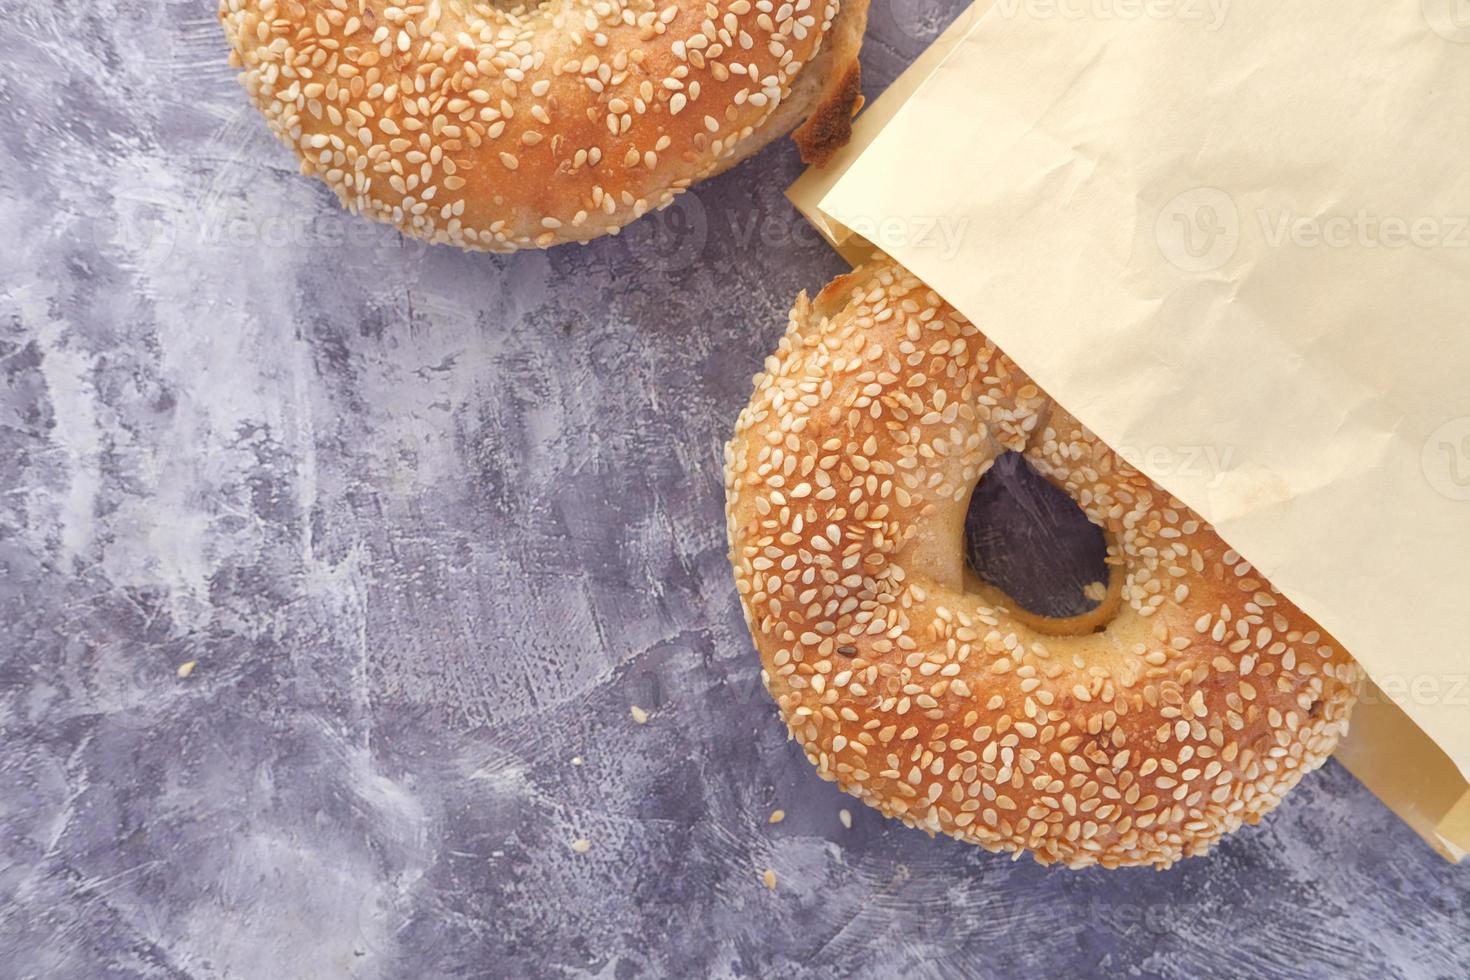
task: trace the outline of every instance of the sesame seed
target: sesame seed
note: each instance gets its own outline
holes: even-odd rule
[[[834,0],[777,8],[741,0],[725,12],[699,3],[636,9],[592,0],[548,13],[455,1],[367,6],[347,0],[310,4],[260,0],[227,0],[219,13],[242,84],[273,132],[297,151],[303,172],[326,181],[343,205],[417,238],[479,250],[504,251],[576,241],[616,231],[648,210],[776,135],[766,123],[769,108],[788,99],[800,74],[849,13]],[[609,180],[593,171],[606,151],[638,150],[626,165],[650,171],[611,197],[593,197]],[[587,113],[603,127],[603,135],[570,143]],[[742,75],[747,86],[738,92],[712,86]],[[700,99],[705,112],[692,119],[681,110]],[[575,215],[600,213],[604,221],[575,220]]]
[[[1044,864],[1163,867],[1208,849],[1229,831],[1270,811],[1303,772],[1325,760],[1344,730],[1363,673],[1319,627],[1261,580],[1198,516],[1120,459],[1025,376],[977,328],[901,267],[884,260],[858,270],[813,299],[801,296],[725,451],[727,526],[736,586],[762,662],[761,677],[793,736],[822,776],[895,820],[1001,851],[1028,852]],[[941,548],[945,528],[963,525],[969,493],[996,459],[1000,447],[1018,452],[1104,531],[1113,579],[1083,589],[1099,605],[1075,622],[1021,615],[1002,597],[976,591]]]

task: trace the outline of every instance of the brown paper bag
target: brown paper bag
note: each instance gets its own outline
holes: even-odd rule
[[[1470,849],[1470,651],[1460,624],[1470,589],[1470,188],[1464,98],[1470,90],[1470,18],[1456,19],[1456,0],[1395,0],[1349,9],[1336,0],[1142,0],[1057,4],[1051,0],[983,0],[857,121],[854,143],[829,171],[806,175],[791,197],[852,260],[872,243],[912,269],[993,337],[1036,380],[1132,462],[1211,521],[1227,541],[1349,648],[1375,679],[1338,758],[1440,851],[1455,860]]]

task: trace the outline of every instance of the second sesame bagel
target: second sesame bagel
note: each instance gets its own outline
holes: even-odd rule
[[[219,13],[244,85],[276,134],[299,155],[303,172],[323,178],[346,207],[397,226],[406,235],[470,249],[504,251],[590,239],[616,231],[694,183],[745,157],[792,128],[806,160],[821,163],[848,138],[850,118],[860,103],[858,58],[868,0],[666,0],[579,0],[533,5],[472,0],[220,0]]]
[[[1321,764],[1346,730],[1362,671],[1318,625],[1279,593],[1188,507],[1123,461],[1037,386],[971,323],[903,268],[884,260],[834,281],[813,301],[800,297],[777,352],[768,362],[726,452],[728,531],[736,581],[762,663],[762,676],[793,736],[822,775],[892,817],[996,850],[1028,851],[1044,863],[1167,866],[1180,858],[1204,853],[1225,834],[1269,812],[1305,773]],[[1069,495],[1106,536],[1111,576],[1099,606],[1084,616],[1060,620],[1029,614],[968,571],[962,542],[973,488],[1000,454],[1019,452],[1037,472]]]

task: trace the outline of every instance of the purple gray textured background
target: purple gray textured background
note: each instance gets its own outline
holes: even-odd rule
[[[724,556],[720,448],[798,289],[819,287],[841,268],[780,195],[800,166],[785,144],[701,188],[617,240],[502,258],[423,247],[343,214],[271,138],[230,75],[211,0],[0,0],[0,229],[0,978],[125,978],[916,977],[1466,977],[1467,876],[1441,861],[1336,764],[1309,780],[1268,823],[1171,872],[1066,873],[1014,862],[888,823],[817,780],[764,698]],[[868,93],[880,91],[959,9],[941,0],[877,0],[865,58]]]

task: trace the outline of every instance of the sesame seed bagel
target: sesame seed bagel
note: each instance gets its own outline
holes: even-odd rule
[[[966,319],[905,270],[885,260],[834,281],[812,302],[803,293],[726,450],[727,520],[734,576],[763,665],[762,678],[793,735],[822,776],[892,817],[998,851],[1029,851],[1042,864],[1166,867],[1182,857],[1204,854],[1224,835],[1270,811],[1303,774],[1324,762],[1347,727],[1362,672],[1312,620],[1277,592],[1190,509],[1123,461],[1048,396]],[[1038,473],[1068,494],[1107,538],[1110,577],[1102,603],[1083,616],[1055,620],[1026,612],[969,572],[963,554],[964,521],[973,490],[1000,453],[1019,452]]]
[[[805,159],[821,163],[848,138],[850,118],[860,103],[858,57],[868,0],[777,0],[557,0],[536,5],[459,0],[220,0],[219,13],[243,84],[277,136],[298,153],[303,173],[321,176],[346,208],[394,225],[405,235],[477,250],[505,251],[587,240],[611,233],[793,128]]]

